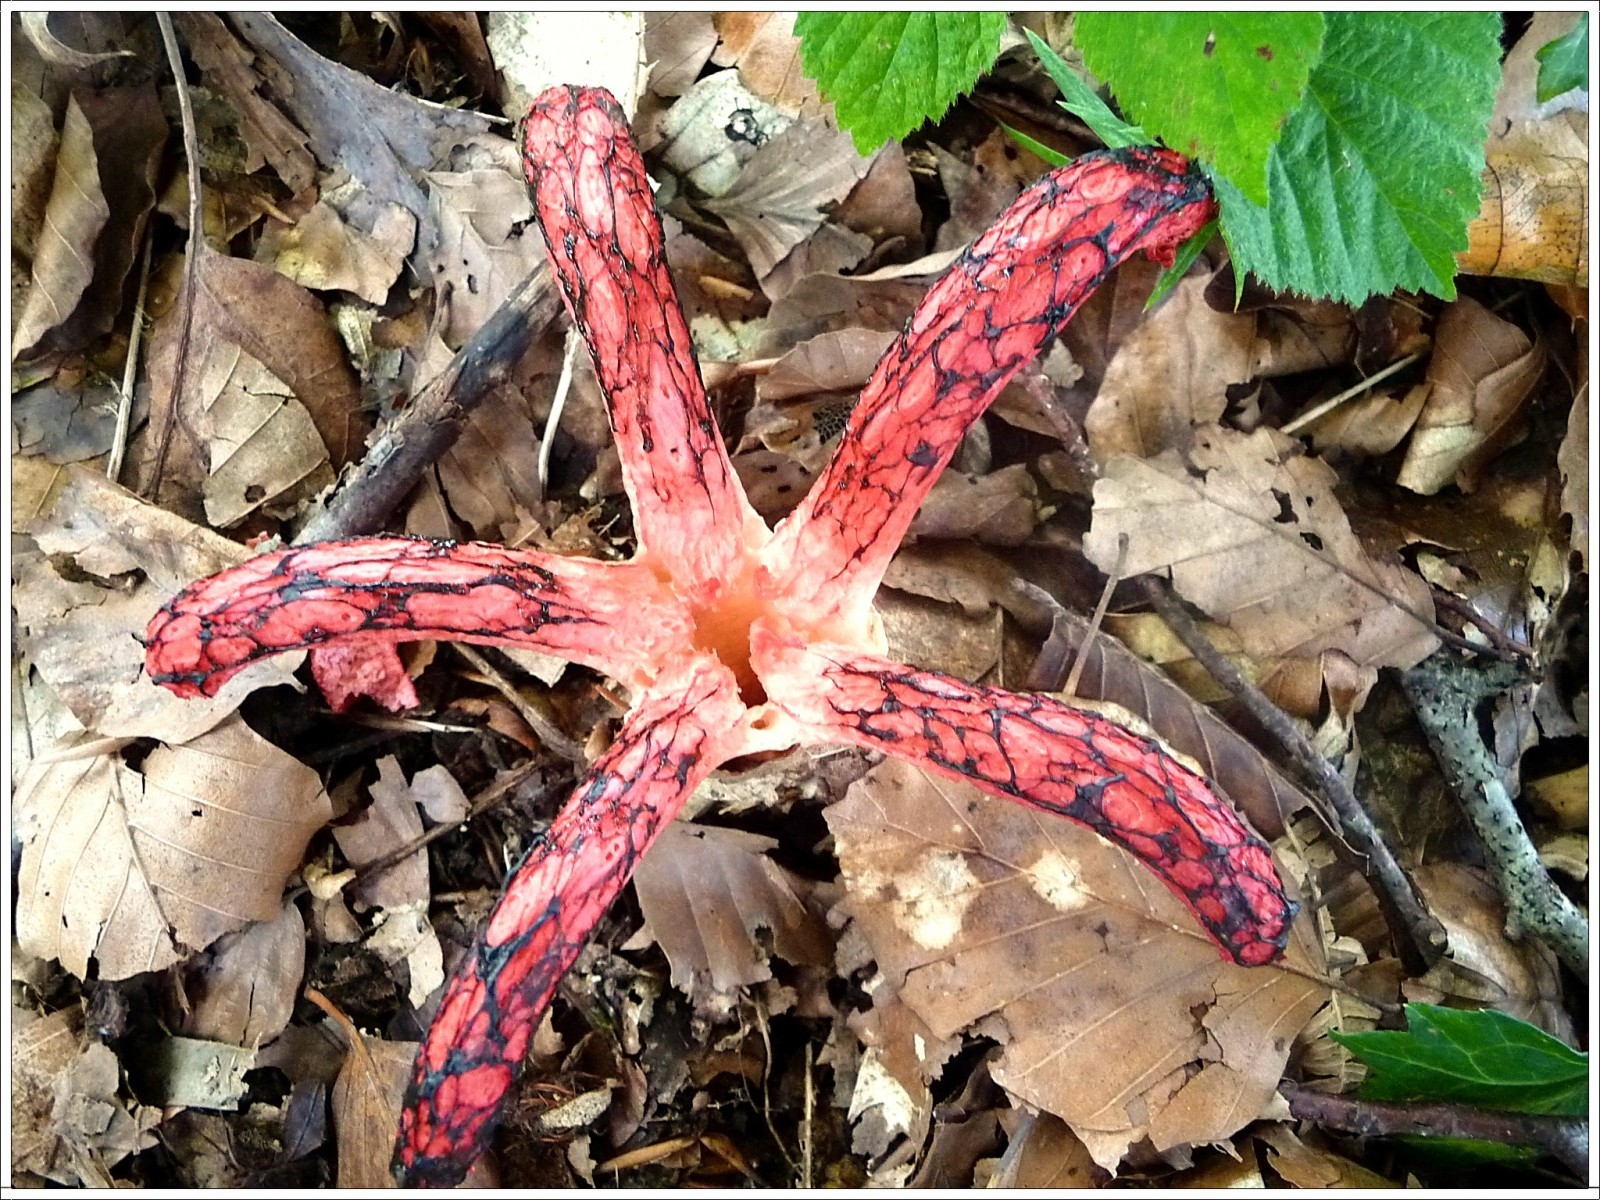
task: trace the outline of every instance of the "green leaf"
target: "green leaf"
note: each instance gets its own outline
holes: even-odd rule
[[[1191,12],[1140,13],[1103,11],[1078,14],[1073,35],[1091,72],[1108,82],[1124,111],[1152,135],[1191,157],[1203,158],[1252,202],[1267,204],[1267,154],[1300,99],[1323,46],[1325,18],[1318,12]]]
[[[1445,1100],[1498,1110],[1577,1117],[1588,1111],[1588,1057],[1532,1025],[1495,1010],[1464,1011],[1423,1004],[1407,1004],[1408,1030],[1331,1035],[1369,1066],[1371,1073],[1361,1092],[1367,1098],[1385,1100]]]
[[[1311,73],[1305,97],[1268,157],[1268,206],[1255,205],[1226,179],[1216,178],[1223,230],[1238,273],[1249,271],[1270,287],[1356,302],[1400,288],[1454,298],[1455,253],[1467,247],[1466,225],[1479,209],[1486,132],[1500,78],[1499,15],[1485,12],[1413,13],[1329,12],[1323,56]]]
[[[1161,302],[1183,277],[1218,230],[1218,223],[1214,219],[1208,222],[1177,249],[1172,265],[1164,269],[1158,277],[1143,310],[1148,312]]]
[[[1061,106],[1085,122],[1107,147],[1114,149],[1130,146],[1151,144],[1153,140],[1143,130],[1120,119],[1067,63],[1044,41],[1031,30],[1025,30],[1046,71],[1062,92]]]
[[[1538,51],[1536,57],[1540,63],[1536,94],[1540,104],[1575,88],[1588,86],[1588,12],[1583,12],[1577,25],[1565,35],[1548,43]]]
[[[1022,132],[1002,122],[1001,126],[1010,137],[1019,145],[1044,161],[1053,168],[1065,165],[1071,161],[1070,157],[1042,143]]]
[[[850,132],[858,153],[868,155],[890,139],[904,136],[930,119],[941,117],[957,97],[971,89],[983,72],[995,62],[1007,19],[1003,12],[834,12],[802,12],[795,22],[805,72],[834,104],[839,124]]]

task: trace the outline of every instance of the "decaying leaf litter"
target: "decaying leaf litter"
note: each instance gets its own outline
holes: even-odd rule
[[[1281,1000],[1169,975],[1183,927],[1142,908],[1100,852],[1013,830],[946,794],[899,821],[850,817],[887,811],[897,785],[857,753],[842,752],[718,779],[698,817],[727,883],[639,882],[645,924],[619,907],[566,985],[499,1167],[506,1182],[1072,1179],[1207,1169],[1210,1143],[1261,1118],[1283,1120],[1250,1045],[1264,1028],[1304,1027],[1291,1069],[1301,1082],[1350,1078],[1348,1059],[1317,1036],[1325,1029],[1369,1027],[1397,999],[1467,998],[1567,1031],[1562,976],[1539,944],[1507,942],[1494,889],[1474,880],[1460,822],[1383,668],[1405,668],[1427,653],[1416,617],[1440,598],[1441,625],[1542,672],[1523,671],[1496,699],[1494,750],[1529,786],[1584,762],[1582,691],[1547,666],[1577,660],[1586,392],[1570,408],[1562,374],[1586,379],[1568,321],[1522,284],[1467,281],[1463,302],[1395,298],[1356,313],[1277,297],[1211,305],[1206,266],[1148,319],[1126,270],[969,436],[883,595],[915,616],[886,622],[898,656],[1016,689],[1060,687],[1071,657],[1069,613],[1092,609],[1126,532],[1123,574],[1160,532],[1161,488],[1213,495],[1215,543],[1174,586],[1220,624],[1210,631],[1328,753],[1360,748],[1367,794],[1423,797],[1395,817],[1403,853],[1435,864],[1416,880],[1451,935],[1452,955],[1424,971],[1401,958],[1332,838],[1287,780],[1258,808],[1210,766],[1288,861],[1316,922],[1304,928],[1312,973],[1330,972],[1369,1002],[1287,975]],[[539,730],[557,730],[589,758],[627,701],[601,678],[489,656],[483,669],[450,651],[413,655],[407,673],[422,705],[399,717],[372,708],[340,720],[283,688],[200,707],[161,703],[130,637],[179,584],[244,556],[250,538],[290,532],[318,472],[360,458],[368,422],[392,418],[509,291],[534,240],[488,124],[435,112],[397,94],[362,111],[389,158],[357,155],[350,98],[368,95],[275,26],[183,18],[178,31],[194,61],[207,161],[204,219],[219,248],[202,256],[186,384],[157,507],[98,483],[52,402],[15,462],[19,576],[15,743],[36,759],[18,794],[24,844],[18,934],[78,905],[69,952],[58,933],[22,941],[27,1015],[59,1024],[74,1053],[32,1063],[64,1100],[35,1105],[20,1169],[73,1183],[360,1180],[391,1147],[360,1131],[374,1123],[372,1067],[357,1067],[343,1027],[309,1003],[311,987],[357,1024],[371,1047],[414,1041],[418,1006],[492,900],[503,868],[549,819],[572,766]],[[706,187],[666,168],[669,249],[735,463],[769,520],[804,494],[874,356],[854,371],[818,374],[816,351],[895,328],[943,264],[918,255],[942,244],[940,213],[982,226],[1038,171],[974,110],[856,167],[833,150],[838,136],[771,78],[773,30],[652,19],[646,47],[683,82],[645,90],[636,122],[653,162],[730,160]],[[389,528],[625,557],[615,457],[592,376],[580,360],[558,426],[546,425],[563,358],[559,337],[534,338],[470,420],[468,437],[427,472]],[[123,482],[139,483],[170,405],[184,195],[151,166],[150,203],[100,187],[119,228],[152,227],[149,365],[138,367],[152,416],[133,436]],[[351,26],[295,31],[383,78],[449,99],[494,65],[479,28]],[[84,288],[120,325],[70,305],[73,318],[41,333],[17,370],[70,393],[121,374],[136,248],[102,260]],[[197,738],[250,737],[282,773],[299,757],[322,782],[313,795],[273,788],[281,824],[311,839],[287,866],[248,858],[258,909],[228,875],[234,833],[206,833],[205,807],[261,825],[251,789],[208,782],[205,764],[262,766]],[[1053,1042],[1084,1041],[1082,1062],[1121,1055],[1114,1028],[1096,1043],[1094,1011],[1130,988],[1167,1034],[1137,1087],[1112,1079],[1053,1093]],[[189,1024],[183,1012],[227,1001],[229,940],[308,922],[303,958],[264,951],[275,991],[299,997],[287,1024],[264,1018]],[[1322,438],[1305,444],[1274,432],[1367,373],[1409,354],[1423,357],[1356,402],[1386,402],[1383,446]],[[195,1090],[168,1063],[256,1062],[240,1100],[174,1116],[158,1151],[150,1106]],[[383,895],[359,866],[426,826],[449,831],[434,842],[426,886]],[[692,148],[748,90],[783,154],[739,161],[751,147]],[[1143,970],[1075,945],[1095,911],[1135,922],[1155,963]],[[113,907],[74,881],[73,829],[132,884]],[[1298,605],[1329,586],[1312,539],[1334,545],[1348,596],[1312,620]],[[179,900],[163,889],[163,856],[198,854],[207,888]],[[1189,657],[1140,616],[1122,622],[1142,654],[1181,667]],[[603,1092],[606,1106],[582,1125],[541,1125],[539,1114]],[[645,946],[642,932],[689,907],[700,936]],[[122,1056],[126,1091],[71,1065],[108,1047]],[[35,241],[30,269],[56,297],[75,287]],[[1444,493],[1423,501],[1396,486],[1413,455]],[[1506,326],[1505,351],[1446,350],[1447,318],[1475,345]],[[1203,762],[1239,757],[1205,729],[1182,747]],[[1295,1160],[1356,1170],[1315,1134]],[[56,33],[93,51],[113,34],[89,21]],[[152,27],[129,31],[145,39],[144,80],[165,79]],[[774,234],[739,236],[762,203],[783,214]],[[1442,430],[1432,448],[1408,441],[1407,410]],[[375,848],[351,849],[357,828],[393,826]],[[219,1133],[236,1148],[225,1163],[195,1149]],[[165,1038],[176,1052],[140,1061],[128,1047]],[[415,245],[395,253],[396,219],[418,222]],[[66,68],[42,38],[41,79]],[[962,804],[964,835],[931,824]],[[983,990],[1046,973],[1015,997]],[[411,795],[411,819],[377,815]]]

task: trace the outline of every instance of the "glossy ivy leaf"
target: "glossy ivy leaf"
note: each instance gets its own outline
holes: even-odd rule
[[[1153,140],[1144,130],[1119,118],[1066,62],[1042,39],[1031,30],[1026,30],[1027,35],[1040,59],[1041,64],[1062,93],[1061,106],[1085,122],[1107,147],[1113,149],[1136,145],[1152,144]]]
[[[1288,117],[1298,104],[1323,45],[1324,16],[1316,12],[1146,12],[1101,11],[1078,14],[1073,35],[1091,72],[1108,83],[1124,111],[1153,136],[1190,157],[1201,158],[1254,203],[1267,203],[1267,156]]]
[[[1415,1003],[1406,1005],[1408,1030],[1331,1035],[1370,1067],[1370,1074],[1361,1093],[1368,1099],[1411,1101],[1452,1101],[1488,1109],[1575,1117],[1587,1112],[1588,1057],[1534,1026],[1495,1010],[1466,1011]]]
[[[1565,35],[1548,43],[1538,51],[1536,56],[1540,64],[1536,93],[1538,101],[1542,104],[1570,90],[1588,85],[1588,13],[1581,13],[1579,22]]]
[[[1402,288],[1454,299],[1455,253],[1467,247],[1466,224],[1479,210],[1486,130],[1500,80],[1499,14],[1482,12],[1412,13],[1329,12],[1323,55],[1312,72],[1304,98],[1268,157],[1268,206],[1256,205],[1224,177],[1216,180],[1222,227],[1240,280],[1247,271],[1272,288],[1357,302]]]
[[[1007,18],[1003,12],[832,12],[804,12],[794,20],[805,72],[834,104],[839,124],[850,132],[858,153],[868,155],[890,139],[903,136],[930,119],[940,118],[959,95],[968,92],[997,57]]]

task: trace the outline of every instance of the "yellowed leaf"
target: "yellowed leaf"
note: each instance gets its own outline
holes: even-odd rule
[[[55,958],[81,979],[94,957],[101,978],[118,979],[167,966],[247,923],[276,917],[286,879],[299,868],[306,843],[331,817],[331,805],[314,772],[264,740],[235,717],[184,746],[158,746],[136,770],[115,751],[56,761],[36,760],[19,790],[16,807],[23,848],[16,936],[32,953]]]
[[[378,209],[367,230],[346,219],[327,193],[293,226],[269,229],[257,249],[257,260],[270,262],[277,271],[304,287],[320,291],[346,290],[379,307],[385,304],[415,240],[416,218],[396,205],[372,201],[358,184],[345,187],[346,199],[364,201],[363,207]]]
[[[887,988],[924,1020],[936,1038],[975,1028],[1003,1045],[991,1073],[1013,1096],[1064,1118],[1106,1169],[1114,1169],[1130,1145],[1149,1136],[1159,1150],[1224,1140],[1260,1115],[1274,1095],[1294,1035],[1327,999],[1327,990],[1290,970],[1317,972],[1320,952],[1306,918],[1297,922],[1284,967],[1241,968],[1223,959],[1182,904],[1141,865],[1072,822],[1052,819],[963,786],[936,780],[892,759],[877,767],[825,814],[837,845],[847,890],[841,906],[870,944]]]

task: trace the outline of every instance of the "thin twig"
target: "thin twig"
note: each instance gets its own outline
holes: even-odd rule
[[[139,272],[139,283],[134,305],[124,370],[119,392],[115,429],[106,467],[106,477],[114,483],[118,481],[123,466],[132,413],[137,365],[144,332],[145,307],[151,270],[154,222],[146,222]]]
[[[1330,1129],[1361,1136],[1409,1136],[1467,1138],[1505,1145],[1538,1148],[1583,1178],[1588,1176],[1588,1123],[1586,1118],[1496,1111],[1449,1103],[1408,1103],[1367,1100],[1313,1091],[1285,1081],[1279,1089],[1288,1102],[1293,1117]]]
[[[1530,646],[1511,636],[1478,611],[1469,601],[1441,587],[1433,586],[1432,591],[1435,606],[1453,612],[1483,632],[1497,656],[1507,660],[1531,659],[1534,652]],[[1486,648],[1474,646],[1475,650],[1481,651]]]
[[[181,54],[170,14],[158,11],[157,19],[176,90],[187,170],[189,223],[183,284],[179,298],[179,325],[169,405],[160,433],[156,453],[142,493],[149,499],[157,499],[174,428],[178,422],[181,403],[185,390],[194,309],[198,292],[199,257],[204,250],[201,183],[198,138]]]
[[[1075,697],[1082,673],[1090,650],[1101,629],[1113,592],[1122,578],[1129,545],[1129,536],[1124,532],[1118,534],[1118,554],[1112,570],[1108,575],[1098,603],[1089,623],[1088,634],[1078,645],[1075,657],[1062,691],[1067,698]]]
[[[541,711],[525,697],[476,649],[466,643],[450,643],[453,649],[469,662],[485,679],[498,692],[510,703],[538,736],[545,747],[568,761],[587,766],[587,758],[581,745],[569,738]]]
[[[1514,939],[1530,933],[1544,940],[1580,978],[1588,978],[1588,920],[1550,877],[1527,834],[1490,749],[1479,734],[1476,713],[1479,703],[1519,680],[1520,672],[1501,664],[1487,670],[1473,668],[1441,651],[1402,675],[1401,682],[1450,785],[1484,847],[1506,905],[1506,932]]]
[[[1221,683],[1282,746],[1306,779],[1313,784],[1333,808],[1348,839],[1365,859],[1364,871],[1392,922],[1398,926],[1397,943],[1409,966],[1425,969],[1439,960],[1446,950],[1446,934],[1441,924],[1430,914],[1413,881],[1395,858],[1341,774],[1310,743],[1295,724],[1210,643],[1164,581],[1149,575],[1140,579],[1146,598],[1200,663]]]
[[[1398,360],[1362,380],[1355,385],[1321,403],[1282,426],[1281,432],[1291,435],[1351,399],[1364,393],[1380,382],[1415,362],[1422,356],[1418,353],[1413,353]]]

